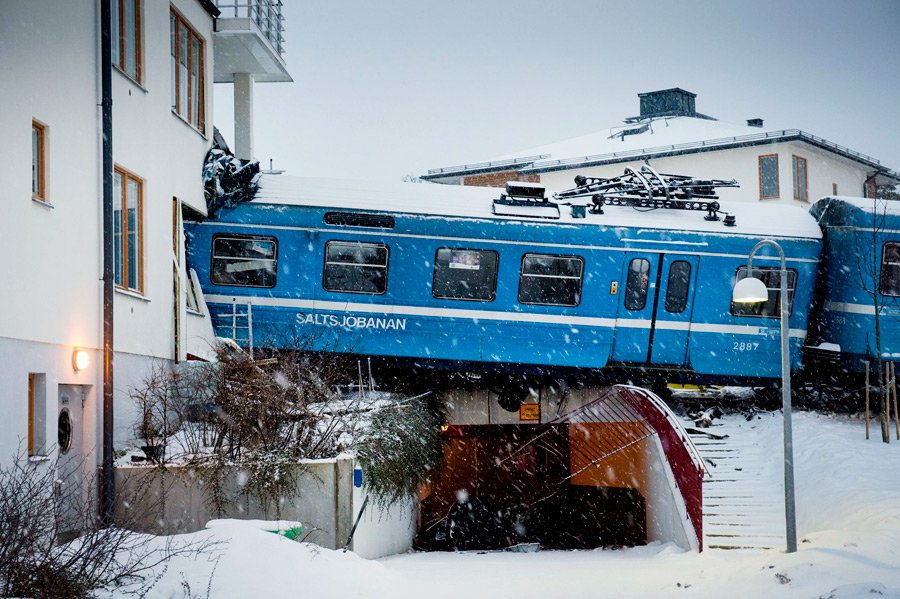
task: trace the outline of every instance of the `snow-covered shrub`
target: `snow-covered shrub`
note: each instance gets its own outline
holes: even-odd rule
[[[443,455],[443,438],[440,428],[444,420],[439,401],[429,396],[405,400],[379,409],[373,413],[369,427],[357,445],[356,454],[364,473],[363,484],[381,506],[386,506],[402,499],[415,496],[420,486],[428,481],[436,473]]]

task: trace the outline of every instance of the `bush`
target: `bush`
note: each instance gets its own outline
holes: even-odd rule
[[[436,473],[443,455],[443,438],[440,429],[445,417],[437,400],[420,397],[407,400],[375,411],[368,430],[357,445],[357,458],[363,467],[365,488],[375,496],[378,503],[384,507],[404,498],[415,497],[420,486],[430,480]]]
[[[77,489],[77,497],[64,497],[55,493],[56,465],[52,463],[34,464],[20,453],[9,467],[0,467],[0,597],[55,598],[82,598],[91,596],[91,591],[116,586],[121,593],[141,593],[154,583],[149,576],[154,568],[175,555],[194,555],[207,551],[211,546],[168,539],[164,542],[156,542],[153,536],[139,534],[118,526],[103,527],[97,515],[95,480],[89,481],[87,492]],[[121,489],[118,495],[127,501],[144,500],[144,489]],[[70,530],[76,531],[77,538],[65,545],[58,542],[63,535],[71,536]]]

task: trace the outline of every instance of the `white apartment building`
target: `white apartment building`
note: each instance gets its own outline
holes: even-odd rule
[[[874,196],[875,185],[900,183],[900,174],[885,167],[876,159],[797,129],[766,131],[761,118],[748,119],[746,126],[726,123],[696,112],[696,94],[677,88],[639,94],[640,114],[614,126],[586,135],[468,164],[431,169],[420,178],[439,183],[473,185],[503,186],[507,180],[538,182],[555,191],[574,187],[574,175],[605,178],[621,176],[627,166],[638,170],[646,161],[658,172],[689,175],[703,178],[736,179],[741,187],[719,189],[720,197],[725,201],[774,202],[808,207],[816,200],[827,195]]]
[[[55,458],[81,464],[77,478],[99,464],[103,387],[103,266],[101,90],[101,0],[0,0],[0,141],[0,250],[4,255],[0,301],[0,462],[7,465],[19,451],[37,464]],[[213,82],[238,82],[235,87],[238,140],[244,158],[252,159],[252,81],[290,81],[282,55],[280,0],[219,1],[202,0],[112,0],[112,98],[115,246],[114,353],[115,438],[117,445],[132,437],[136,414],[128,389],[140,384],[156,364],[209,355],[213,331],[201,299],[193,291],[185,268],[182,211],[206,212],[201,173],[213,135]]]

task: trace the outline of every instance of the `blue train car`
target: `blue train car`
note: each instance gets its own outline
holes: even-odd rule
[[[491,206],[503,190],[426,184],[361,182],[263,175],[255,199],[189,228],[189,264],[197,271],[218,335],[236,338],[237,313],[247,304],[252,306],[253,337],[256,345],[299,346],[407,361],[420,366],[488,372],[614,374],[612,378],[638,380],[648,373],[663,373],[665,380],[717,384],[767,382],[780,376],[778,259],[764,251],[754,259],[754,270],[769,287],[769,302],[749,308],[731,304],[731,291],[736,278],[745,276],[748,251],[762,238],[777,239],[789,260],[791,361],[798,369],[822,244],[820,228],[807,212],[793,207],[752,203],[722,206],[737,219],[734,227],[705,219],[702,212],[608,206],[602,214],[570,214],[564,209],[552,220],[527,207],[496,215]]]
[[[838,363],[841,372],[853,375],[865,372],[865,361],[875,362],[878,354],[876,332],[876,306],[878,311],[882,360],[894,361],[900,359],[900,247],[900,208],[895,207],[895,202],[863,198],[827,197],[818,201],[810,211],[822,228],[824,242],[814,330],[810,340],[813,355],[822,359],[830,357]]]

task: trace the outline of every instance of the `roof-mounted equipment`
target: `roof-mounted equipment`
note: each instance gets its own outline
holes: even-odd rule
[[[735,226],[735,218],[720,209],[716,187],[739,187],[736,180],[701,179],[682,175],[660,174],[648,165],[643,165],[639,171],[626,167],[624,175],[611,178],[592,178],[579,175],[574,178],[577,187],[553,194],[556,201],[590,197],[591,213],[603,215],[603,206],[630,206],[636,209],[652,210],[657,209],[696,210],[708,212],[704,219],[711,221],[720,220],[719,214],[726,215],[723,223],[727,226]],[[574,206],[579,205],[570,201],[565,203]]]
[[[494,215],[539,218],[560,219],[560,212],[557,204],[549,201],[545,196],[545,187],[540,184],[516,181],[508,181],[506,187],[506,194],[501,194],[501,198],[493,200],[493,211]]]

